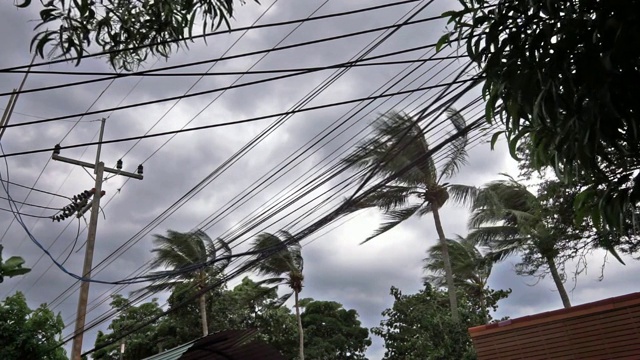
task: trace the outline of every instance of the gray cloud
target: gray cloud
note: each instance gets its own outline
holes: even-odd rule
[[[388,290],[393,285],[408,293],[417,291],[421,283],[421,263],[427,248],[435,243],[437,237],[430,217],[414,219],[368,244],[357,245],[372,232],[381,219],[377,211],[369,211],[322,236],[303,249],[306,260],[304,296],[337,301],[357,310],[365,327],[378,326],[383,310],[392,305]],[[268,119],[260,122],[179,134],[145,163],[145,180],[139,181],[117,177],[105,182],[105,219],[100,217],[94,264],[101,262],[276,119]],[[195,227],[344,114],[352,114],[353,104],[297,114],[149,234],[163,233],[168,229],[186,231]],[[103,93],[93,110],[184,94],[196,78],[145,78],[130,92],[139,78],[118,79],[106,90],[108,82],[22,95],[15,111],[44,118],[84,112]],[[196,126],[244,119],[288,110],[332,72],[326,71],[227,91],[188,126]],[[428,100],[436,96],[436,89],[423,95],[375,101],[351,120],[353,127],[331,142],[323,142],[318,151],[269,186],[206,231],[213,237],[223,235],[298,177],[316,171],[319,161],[339,148],[346,150],[360,138],[356,134],[374,121],[376,114],[393,109],[414,109],[419,102],[410,105],[414,99]],[[0,291],[3,297],[13,288],[26,292],[31,307],[53,300],[75,281],[44,257],[34,266],[42,251],[27,238],[23,230],[14,223],[3,240],[6,255],[21,254],[34,269],[28,276],[5,280]],[[255,69],[270,69],[328,65],[348,60],[377,36],[373,34],[269,54]],[[560,307],[560,301],[548,279],[531,288],[524,283],[529,280],[514,275],[510,263],[498,265],[491,280],[493,288],[514,288],[514,294],[501,304],[500,315],[519,316]],[[305,24],[283,43],[289,44],[391,24],[414,6],[410,4],[375,12]],[[352,69],[309,105],[313,106],[367,96],[405,68],[401,65]],[[0,68],[29,63],[28,47],[33,23],[26,22],[38,16],[35,8],[16,12],[9,3],[1,3],[3,45],[12,51],[3,53]],[[7,129],[2,144],[6,153],[52,146],[62,139],[77,119]],[[515,171],[502,146],[493,152],[484,143],[470,150],[469,164],[451,181],[479,186],[503,171]],[[112,113],[107,122],[105,139],[111,139],[144,134],[172,106],[170,102]],[[69,196],[93,186],[93,180],[77,166],[51,161],[35,187]],[[628,277],[635,265],[623,268],[610,263],[611,274],[602,282],[594,282],[595,271],[580,281],[572,296],[576,304],[628,291]],[[64,260],[76,236],[77,224],[73,223],[56,239],[66,224],[25,218],[26,225],[53,256]],[[420,24],[401,30],[372,53],[376,55],[432,43],[442,34],[444,22]],[[107,280],[123,279],[151,258],[151,238],[148,234],[95,277]],[[207,47],[201,40],[154,66],[173,65],[219,57],[241,34],[213,37]],[[182,100],[151,133],[181,128],[218,95],[212,94]],[[31,186],[50,157],[50,153],[8,158],[11,181]],[[249,32],[229,54],[235,54],[274,47],[294,26]],[[313,9],[305,2],[279,2],[260,23],[307,17]],[[443,65],[428,64],[393,87],[392,91],[437,83],[444,75],[434,75]],[[125,169],[132,171],[168,138],[144,139],[124,157]],[[91,142],[99,127],[94,114],[78,124],[62,144]],[[466,210],[453,206],[442,211],[446,234],[466,234]],[[86,59],[77,69],[70,64],[46,66],[41,69],[92,71],[109,71],[104,59]],[[387,3],[383,1],[335,2],[325,4],[318,14],[329,13]],[[103,146],[101,157],[110,167],[135,144],[131,142]],[[25,87],[34,88],[77,80],[74,76],[31,75]],[[249,25],[269,4],[244,6],[238,9],[235,26]],[[247,70],[261,55],[217,63],[213,71]],[[227,86],[236,78],[218,76],[204,78],[192,91],[200,91]],[[54,308],[66,319],[73,319],[78,294],[75,290]],[[68,201],[33,192],[27,202],[61,208]],[[94,162],[95,147],[65,150],[63,155]],[[11,91],[22,79],[18,75],[1,73],[0,92]],[[272,227],[268,221],[238,240],[237,244],[260,230],[276,231],[297,217],[290,216]],[[72,253],[64,267],[79,274],[84,253]],[[425,17],[439,15],[449,3],[435,2],[420,16]],[[382,358],[382,341],[376,337],[368,355],[373,359]],[[91,299],[114,290],[110,286],[92,284]],[[296,204],[283,215],[345,178],[345,174]],[[89,313],[89,321],[109,310],[108,301]],[[10,193],[17,201],[23,201],[27,191],[11,186]],[[85,338],[84,349],[92,348],[96,331],[92,329]],[[23,213],[51,215],[53,211],[24,207]],[[12,217],[7,213],[0,214],[0,228],[6,229]],[[455,103],[460,108],[478,94],[473,93]],[[12,124],[34,119],[15,113]],[[180,71],[206,71],[207,64]],[[251,75],[241,83],[271,76]],[[438,142],[441,133],[430,133],[432,143]],[[412,53],[392,59],[412,59],[418,55]],[[79,238],[77,249],[87,236],[83,231]],[[247,243],[240,244],[236,251],[246,249]],[[128,287],[121,292],[126,294],[136,287]],[[108,321],[97,328],[107,329]]]

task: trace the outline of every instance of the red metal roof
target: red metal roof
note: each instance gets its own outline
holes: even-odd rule
[[[492,324],[470,328],[469,332],[473,340],[479,359],[528,359],[640,359],[640,292],[558,310],[523,317]]]

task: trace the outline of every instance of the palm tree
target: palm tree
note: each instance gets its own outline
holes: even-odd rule
[[[458,235],[456,239],[447,239],[447,245],[455,284],[458,289],[463,291],[470,296],[478,300],[480,304],[483,317],[487,323],[489,319],[486,298],[486,289],[488,285],[488,279],[491,273],[493,263],[489,257],[478,249],[473,242]],[[428,249],[428,257],[424,259],[425,263],[423,268],[428,274],[425,278],[426,281],[437,287],[441,287],[446,285],[446,274],[444,266],[442,247],[441,244],[437,244]]]
[[[438,169],[424,131],[420,124],[420,120],[403,113],[391,112],[380,117],[375,124],[374,136],[358,145],[353,153],[344,160],[345,164],[363,169],[372,168],[378,171],[374,174],[381,178],[396,174],[408,166],[410,170],[355,205],[359,208],[376,207],[384,212],[386,220],[365,242],[388,231],[415,215],[422,216],[431,212],[442,248],[443,258],[452,317],[456,322],[458,318],[457,300],[455,288],[445,235],[440,216],[440,210],[450,198],[459,203],[469,202],[475,195],[475,188],[463,185],[451,184],[444,182],[454,176],[467,161],[466,145],[468,141],[466,136],[458,137],[445,147],[438,158],[441,163]],[[465,120],[456,109],[447,109],[447,118],[458,132],[465,127]]]
[[[231,250],[228,243],[219,238],[214,242],[204,231],[199,230],[183,233],[168,229],[166,236],[160,235],[154,235],[154,248],[155,258],[150,266],[155,269],[161,268],[165,270],[150,273],[150,275],[160,275],[169,273],[167,277],[139,290],[153,293],[164,290],[173,289],[181,285],[186,285],[202,290],[221,275],[230,261]],[[203,337],[208,335],[208,330],[205,292],[198,297]],[[196,270],[180,272],[193,266],[207,263],[211,264],[200,268]]]
[[[252,246],[252,251],[258,251],[262,253],[277,251],[263,261],[259,262],[256,268],[260,275],[268,276],[268,278],[260,283],[273,285],[286,284],[291,289],[294,296],[296,315],[298,325],[299,339],[299,356],[300,360],[304,360],[304,337],[300,311],[299,294],[302,290],[304,278],[303,273],[303,259],[299,242],[295,240],[289,232],[285,231],[280,231],[276,234],[266,233],[261,233],[255,239]],[[291,296],[291,292],[280,298],[283,303]]]
[[[489,247],[491,251],[490,255],[495,262],[501,261],[516,253],[533,253],[541,256],[550,273],[557,288],[565,308],[572,307],[557,266],[555,260],[559,253],[556,245],[558,241],[558,234],[545,223],[543,206],[540,200],[523,185],[511,177],[505,175],[507,179],[490,182],[480,190],[472,207],[472,213],[469,223],[469,228],[473,230],[467,237],[476,243]]]

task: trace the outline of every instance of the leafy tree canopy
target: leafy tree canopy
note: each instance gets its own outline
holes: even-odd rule
[[[484,324],[485,320],[479,304],[464,294],[459,294],[459,303],[460,321],[456,322],[451,318],[446,293],[433,287],[425,282],[425,288],[416,294],[408,295],[403,294],[398,288],[392,287],[390,292],[395,301],[392,308],[384,310],[382,314],[385,318],[379,326],[371,329],[372,333],[383,338],[386,350],[383,360],[418,360],[475,359],[476,357],[467,329],[471,327]],[[497,301],[507,296],[509,292],[501,291],[492,291],[487,298],[487,304],[492,308],[497,308]]]
[[[64,323],[60,315],[56,315],[44,304],[32,311],[28,306],[25,297],[20,291],[13,295],[6,298],[0,305],[0,359],[7,360],[39,359],[46,360],[67,360],[66,351],[57,344],[61,341]]]
[[[150,55],[168,57],[172,51],[182,46],[187,46],[188,40],[193,34],[195,25],[201,25],[203,33],[217,29],[224,23],[228,28],[230,18],[237,3],[232,0],[188,0],[184,1],[164,0],[146,1],[114,0],[104,0],[97,2],[93,0],[51,0],[41,1],[39,19],[35,28],[38,32],[32,38],[32,47],[40,57],[45,57],[45,51],[49,49],[48,55],[67,58],[74,56],[78,64],[90,47],[94,44],[108,55],[112,67],[130,70],[140,64]],[[32,5],[32,0],[22,0],[15,5],[19,8],[26,8]],[[240,0],[241,5],[246,1]]]
[[[211,333],[233,329],[257,329],[257,338],[279,350],[288,359],[298,359],[299,349],[296,317],[288,307],[283,306],[277,295],[277,288],[262,285],[244,277],[241,283],[230,290],[220,289],[207,294],[209,313],[208,317]],[[365,359],[364,352],[371,343],[367,329],[362,327],[356,311],[344,309],[342,305],[336,302],[302,299],[301,306],[304,310],[302,320],[304,331],[309,333],[305,340],[305,344],[308,348],[305,352],[310,359]],[[119,359],[120,343],[125,342],[124,359],[138,359],[150,356],[201,337],[199,326],[198,304],[189,300],[185,307],[177,309],[141,330],[94,353],[94,359],[106,360]],[[121,312],[110,324],[108,333],[99,332],[95,345],[97,346],[116,339],[135,326],[151,319],[162,312],[155,300],[138,305],[119,295],[114,295],[111,304],[112,308]],[[180,286],[174,289],[169,301],[169,307],[174,306],[190,294],[188,289]]]
[[[565,184],[580,180],[588,186],[575,201],[580,210],[579,216],[591,215],[596,226],[617,229],[624,228],[627,210],[640,202],[640,133],[638,125],[640,113],[640,89],[637,85],[640,79],[640,48],[632,44],[640,43],[640,1],[567,0],[563,1],[531,0],[459,0],[464,9],[446,13],[454,27],[450,35],[466,43],[468,56],[480,66],[486,79],[483,91],[487,100],[486,115],[491,121],[497,113],[504,125],[511,152],[514,158],[519,144],[530,140],[532,147],[530,158],[535,167],[552,167]]]
[[[306,336],[305,355],[310,359],[335,360],[357,360],[366,359],[365,351],[371,344],[368,330],[362,327],[356,310],[345,310],[342,304],[331,301],[318,301],[311,299],[303,299],[299,302],[305,309],[302,315],[302,322]]]
[[[129,300],[118,294],[112,296],[111,306],[114,310],[118,310],[119,314],[111,323],[108,328],[111,332],[106,334],[99,330],[95,343],[96,347],[113,340],[142,323],[149,320],[162,313],[162,310],[157,302],[157,299],[136,306]],[[120,343],[125,342],[125,351],[122,359],[127,360],[141,359],[152,355],[159,352],[157,331],[158,329],[158,321],[138,331],[137,331],[121,340],[104,348],[97,351],[93,354],[93,359],[110,360],[120,359]]]
[[[31,271],[31,269],[22,267],[25,262],[23,258],[17,256],[13,256],[4,261],[2,257],[3,246],[0,244],[0,284],[4,281],[4,276],[11,277],[23,275]]]

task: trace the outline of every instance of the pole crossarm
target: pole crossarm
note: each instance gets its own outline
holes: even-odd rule
[[[55,160],[85,167],[95,169],[95,164],[83,161],[73,159],[65,157],[56,154],[52,154],[52,159]],[[105,167],[104,172],[125,176],[141,180],[143,179],[143,175],[115,169]]]
[[[121,170],[122,164],[122,160],[118,160],[117,169],[108,168],[104,167],[104,163],[100,161],[101,147],[106,119],[102,118],[101,123],[99,141],[96,153],[96,162],[92,163],[60,156],[60,144],[56,145],[51,159],[68,163],[86,168],[94,169],[95,179],[95,194],[90,206],[88,203],[81,211],[87,211],[89,206],[91,210],[86,246],[85,256],[82,274],[84,278],[90,278],[92,266],[94,248],[97,230],[98,217],[100,206],[100,199],[102,195],[103,172],[105,172],[137,179],[142,180],[143,164],[138,165],[137,173],[126,172]],[[74,336],[72,345],[71,360],[81,360],[82,347],[87,305],[89,294],[90,281],[83,281],[81,282]]]

